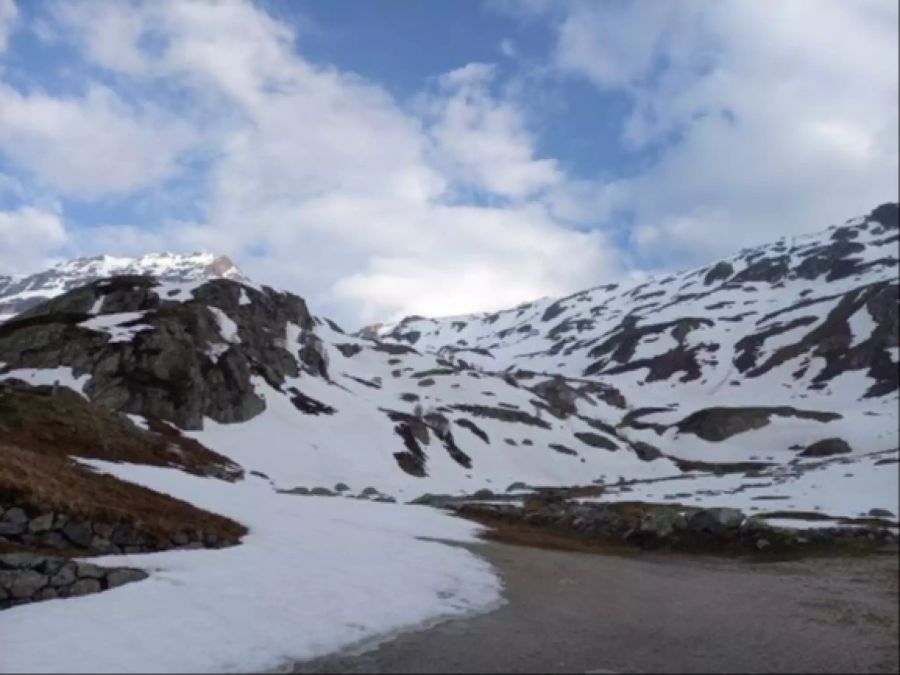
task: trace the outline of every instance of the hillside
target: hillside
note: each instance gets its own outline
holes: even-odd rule
[[[690,488],[664,491],[696,502],[737,490],[739,502],[759,511],[750,494],[836,515],[858,515],[876,507],[896,512],[897,398],[897,205],[883,205],[867,216],[819,233],[759,247],[706,267],[628,286],[606,286],[493,314],[443,319],[407,319],[375,339],[347,334],[329,320],[312,315],[302,298],[236,279],[166,281],[127,275],[89,283],[25,312],[0,327],[0,357],[5,375],[37,383],[62,381],[101,405],[135,416],[165,420],[246,469],[267,475],[278,489],[324,489],[410,500],[426,493],[468,494],[484,488],[503,493],[512,485],[585,485],[690,477]],[[750,470],[768,480],[745,481],[740,478]]]
[[[440,542],[476,542],[479,526],[424,506],[394,503],[449,504],[468,517],[499,528],[511,542],[575,541],[586,547],[658,546],[756,555],[824,551],[865,552],[896,541],[898,502],[898,398],[897,205],[887,205],[843,226],[748,251],[706,267],[630,285],[601,287],[492,314],[440,319],[410,318],[395,326],[353,335],[313,311],[297,295],[254,284],[226,265],[209,271],[208,262],[143,269],[80,262],[39,291],[49,298],[0,323],[0,606],[3,658],[17,670],[55,670],[61,651],[78,650],[80,664],[93,670],[260,670],[318,656],[440,617],[461,616],[498,606],[502,587],[488,565],[469,551]]]

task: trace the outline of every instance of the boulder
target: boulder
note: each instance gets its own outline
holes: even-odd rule
[[[852,452],[852,449],[847,442],[839,438],[826,438],[818,441],[807,446],[803,451],[799,453],[799,457],[825,457],[840,454],[848,454]]]
[[[7,510],[3,515],[1,522],[17,524],[27,524],[29,520],[27,515],[24,510],[18,507],[14,507]]]
[[[48,531],[52,529],[54,517],[54,513],[47,513],[32,519],[29,524],[29,531],[33,533],[39,533]]]
[[[141,570],[128,568],[112,569],[107,576],[107,586],[111,589],[129,583],[142,580],[148,577],[147,573]]]
[[[102,590],[102,587],[100,581],[96,579],[80,579],[67,588],[67,597],[77,597],[98,592]]]
[[[50,584],[55,587],[67,586],[75,582],[77,578],[75,572],[75,563],[67,563],[54,575],[50,578]]]
[[[75,573],[79,579],[102,579],[105,575],[107,571],[106,569],[92,564],[84,563],[76,563],[75,568]]]
[[[0,587],[4,587],[9,596],[14,599],[22,599],[31,597],[48,583],[48,577],[34,570],[28,569],[22,569],[20,570],[12,570],[0,571]]]
[[[745,519],[743,512],[733,508],[712,508],[710,509],[701,509],[690,515],[687,522],[688,530],[695,533],[719,535],[739,528]]]
[[[685,529],[686,525],[686,517],[680,512],[673,508],[662,507],[648,511],[643,517],[640,524],[639,531],[644,534],[649,534],[659,539],[664,539],[668,537],[676,531]]]
[[[84,548],[88,548],[93,538],[93,532],[90,524],[82,521],[69,521],[63,529],[63,533],[68,540],[77,546]]]

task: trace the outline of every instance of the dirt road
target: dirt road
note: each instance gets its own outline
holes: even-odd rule
[[[449,621],[432,628],[403,636],[361,655],[339,655],[295,665],[294,672],[802,672],[896,672],[898,665],[898,561],[896,556],[769,563],[664,555],[623,557],[564,552],[490,543],[471,547],[495,566],[505,583],[508,603],[496,611],[469,619]]]

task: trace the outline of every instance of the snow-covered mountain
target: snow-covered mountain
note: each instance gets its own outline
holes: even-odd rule
[[[97,403],[128,414],[145,424],[161,418],[250,471],[266,475],[278,489],[337,488],[347,493],[412,499],[424,493],[470,493],[482,487],[503,493],[513,484],[548,485],[603,484],[613,495],[624,482],[682,481],[665,496],[699,504],[732,493],[752,510],[763,508],[753,499],[782,499],[833,515],[857,515],[875,507],[897,511],[897,206],[893,203],[839,227],[745,251],[707,267],[626,286],[606,286],[497,313],[440,319],[408,319],[374,337],[347,334],[331,321],[311,314],[302,298],[236,279],[173,281],[125,275],[84,285],[21,314],[0,328],[0,377],[37,382],[65,381]]]
[[[60,263],[44,271],[25,276],[5,276],[0,273],[0,323],[25,310],[71,289],[104,277],[123,274],[148,275],[167,281],[188,281],[210,278],[243,278],[239,270],[228,257],[204,253],[185,254],[165,253],[154,253],[136,257],[125,257],[101,256],[78,258]]]

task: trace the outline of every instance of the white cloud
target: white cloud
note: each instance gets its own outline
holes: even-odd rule
[[[0,55],[4,52],[7,46],[9,38],[15,27],[18,15],[18,10],[14,0],[0,0]]]
[[[67,233],[58,213],[27,206],[12,210],[0,211],[0,243],[0,268],[5,273],[24,273],[45,266],[51,257],[59,252],[66,242]]]
[[[439,94],[431,99],[427,107],[434,120],[430,132],[435,141],[438,160],[458,183],[482,189],[503,197],[522,199],[562,181],[563,177],[554,159],[538,159],[533,156],[534,140],[526,129],[518,108],[509,102],[499,100],[490,93],[490,85],[494,76],[494,66],[481,63],[472,63],[446,74],[439,79]]]
[[[867,211],[882,201],[897,199],[898,135],[897,7],[896,2],[809,0],[770,3],[738,0],[725,2],[637,3],[574,3],[560,23],[556,56],[558,67],[587,77],[601,87],[625,91],[633,96],[634,109],[624,128],[624,140],[637,149],[660,143],[662,156],[651,168],[619,186],[621,194],[631,194],[629,207],[637,219],[631,240],[648,261],[663,265],[690,264],[783,234],[814,230]]]
[[[188,127],[168,119],[165,114],[153,109],[138,111],[124,102],[111,89],[95,84],[81,97],[59,98],[39,92],[24,94],[0,82],[0,150],[48,184],[64,194],[87,198],[127,192],[158,183],[176,173],[178,156],[190,146],[194,136]]]
[[[112,226],[79,232],[79,249],[112,246],[120,250],[159,240],[177,249],[206,248],[231,253],[253,277],[296,290],[310,299],[312,306],[351,323],[425,311],[448,312],[496,308],[546,294],[572,291],[615,273],[600,236],[564,228],[534,196],[564,180],[554,161],[535,158],[534,141],[515,106],[491,93],[492,66],[475,63],[439,78],[436,89],[420,98],[416,111],[403,109],[383,88],[356,76],[306,62],[295,52],[293,32],[249,3],[159,2],[133,6],[114,3],[66,6],[60,18],[96,65],[117,71],[121,77],[178,82],[192,94],[183,103],[196,109],[183,114],[186,119],[201,119],[207,111],[213,121],[205,136],[215,158],[209,177],[209,199],[203,220],[162,224],[149,239],[128,228],[117,244]],[[517,206],[504,209],[457,204],[469,189],[493,199],[515,200]],[[95,37],[101,26],[124,26],[120,39],[98,46]],[[150,38],[153,50],[140,46]]]
[[[472,63],[441,76],[408,107],[371,80],[306,60],[297,53],[295,32],[251,2],[180,2],[56,4],[57,35],[73,42],[105,76],[79,97],[0,87],[0,149],[60,193],[90,199],[157,186],[175,176],[202,183],[203,209],[188,215],[174,210],[152,229],[114,225],[78,229],[64,245],[71,251],[139,252],[147,248],[208,249],[231,254],[252,276],[306,295],[313,307],[350,324],[412,313],[444,314],[504,307],[539,296],[567,293],[628,273],[634,258],[602,233],[574,230],[566,224],[611,224],[625,212],[635,220],[630,242],[646,267],[692,264],[772,236],[815,228],[863,212],[897,194],[896,8],[875,2],[560,3],[528,2],[529,21],[541,13],[558,23],[555,68],[632,97],[634,107],[621,132],[629,149],[657,149],[659,159],[636,175],[603,181],[591,176],[570,177],[555,158],[539,156],[536,132],[526,122],[527,90],[512,98],[493,65]],[[198,147],[211,162],[201,177],[181,171],[182,159]],[[176,105],[155,92],[160,82],[180,93]]]

